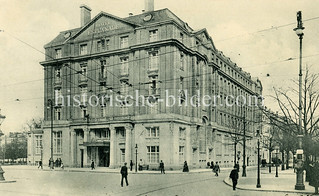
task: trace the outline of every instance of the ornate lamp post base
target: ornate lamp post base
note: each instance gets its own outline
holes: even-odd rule
[[[295,190],[305,190],[305,186],[303,182],[303,173],[304,173],[302,169],[297,169],[296,176],[296,181]]]

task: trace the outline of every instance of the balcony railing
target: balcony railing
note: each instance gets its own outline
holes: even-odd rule
[[[79,86],[86,86],[88,81],[88,78],[85,76],[80,76],[79,81],[78,82]]]

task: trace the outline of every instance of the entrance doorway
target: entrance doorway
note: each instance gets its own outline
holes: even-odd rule
[[[84,152],[84,150],[82,149],[80,149],[81,159],[81,166],[80,164],[81,168],[83,168]]]
[[[109,153],[110,148],[109,147],[101,146],[102,147],[98,147],[99,164],[100,167],[109,167],[110,151]]]

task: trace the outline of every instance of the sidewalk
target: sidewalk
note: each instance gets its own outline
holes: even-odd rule
[[[110,169],[111,168],[102,167],[98,167],[92,171],[91,168],[74,168],[66,167],[62,170],[61,168],[56,168],[53,170],[50,169],[46,166],[44,166],[42,171],[46,171],[67,172],[82,172],[103,173],[118,173],[120,172],[120,168]],[[199,169],[195,168],[197,169],[192,169],[191,168],[189,172],[182,172],[182,168],[181,170],[166,170],[165,173],[168,174],[179,174],[198,173],[203,173],[207,172],[208,173],[212,173],[212,169],[207,168],[203,168]],[[10,169],[33,170],[42,170],[37,168],[37,166],[32,166],[24,165],[22,166],[2,166],[3,170]],[[133,171],[129,171],[129,174],[161,174],[160,171],[152,170],[144,170],[135,172],[135,168],[133,168]],[[221,173],[229,173],[232,169],[233,168],[221,168]],[[257,167],[248,167],[247,170],[254,169]]]
[[[305,190],[296,190],[294,189],[296,182],[296,174],[295,174],[293,169],[286,170],[282,171],[279,168],[278,177],[275,177],[275,171],[272,167],[272,173],[268,173],[268,168],[264,168],[262,169],[261,170],[261,175],[260,180],[261,188],[256,188],[257,180],[257,171],[251,172],[246,176],[248,177],[243,177],[242,178],[240,174],[239,177],[237,188],[243,190],[263,191],[270,192],[276,192],[295,193],[312,194],[315,192],[314,187],[310,186],[309,186],[308,182],[304,182],[305,186]],[[232,186],[232,182],[230,178],[227,176],[224,180],[224,181],[227,185]],[[305,173],[304,176],[305,178]]]

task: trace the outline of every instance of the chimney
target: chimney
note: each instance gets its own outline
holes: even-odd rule
[[[154,0],[145,0],[145,12],[149,12],[154,11]]]
[[[82,4],[80,7],[81,11],[81,27],[82,27],[91,21],[91,8],[90,8],[86,5]]]

